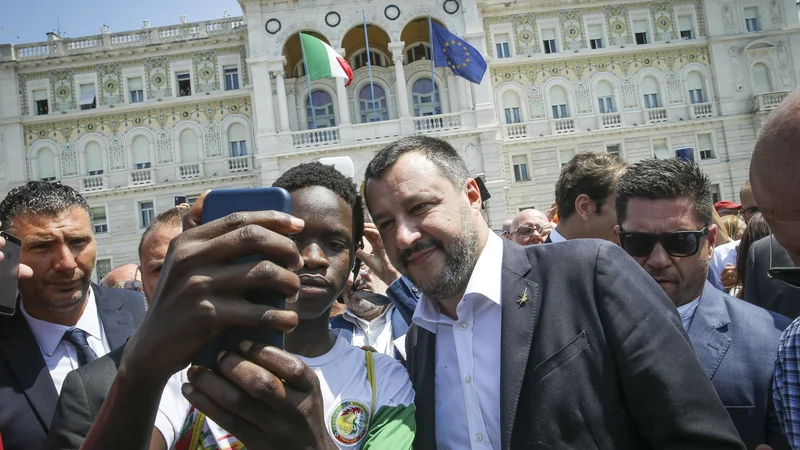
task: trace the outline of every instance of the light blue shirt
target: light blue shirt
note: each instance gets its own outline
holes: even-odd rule
[[[696,311],[699,304],[700,298],[698,298],[693,301],[678,307],[677,309],[679,314],[681,318],[682,323],[686,331],[688,332],[690,326]]]

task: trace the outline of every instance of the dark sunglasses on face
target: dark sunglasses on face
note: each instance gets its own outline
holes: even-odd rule
[[[773,243],[774,237],[771,235],[769,239],[770,247],[770,262],[768,272],[769,277],[780,281],[793,287],[800,288],[800,267],[773,267]]]
[[[532,236],[534,231],[541,233],[541,228],[537,226],[520,226],[518,229],[511,233],[511,235],[517,234],[524,238],[528,238]]]
[[[661,244],[667,254],[674,257],[686,257],[694,255],[699,251],[702,237],[708,235],[709,231],[707,226],[698,231],[677,231],[658,234],[650,233],[625,231],[620,227],[619,237],[621,247],[633,257],[648,257],[657,243]]]

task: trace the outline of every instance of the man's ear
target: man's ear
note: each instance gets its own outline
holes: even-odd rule
[[[474,178],[468,178],[465,182],[464,187],[468,202],[471,207],[475,208],[479,211],[481,210],[482,202],[481,197],[480,190]]]
[[[583,221],[588,221],[592,214],[596,213],[596,202],[587,195],[585,194],[581,194],[576,197],[575,203],[575,211],[578,216],[580,216]]]
[[[708,231],[707,239],[709,246],[709,260],[713,258],[714,250],[716,246],[717,227],[716,223],[708,226],[709,230]]]

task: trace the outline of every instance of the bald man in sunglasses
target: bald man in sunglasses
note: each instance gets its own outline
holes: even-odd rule
[[[713,223],[713,208],[710,180],[698,167],[677,159],[663,160],[646,160],[631,166],[621,178],[617,189],[616,210],[619,223],[616,232],[621,246],[664,290],[675,305],[700,363],[707,373],[748,449],[767,443],[775,450],[790,448],[777,417],[772,398],[773,365],[781,333],[790,323],[788,318],[737,299],[715,288],[706,280],[716,241],[716,227]]]

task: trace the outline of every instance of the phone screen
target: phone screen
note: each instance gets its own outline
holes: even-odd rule
[[[4,238],[6,242],[4,247],[0,249],[3,253],[4,257],[0,264],[0,295],[0,314],[11,315],[15,313],[17,301],[17,290],[18,274],[21,248],[19,239],[5,232],[0,232],[0,236]]]

